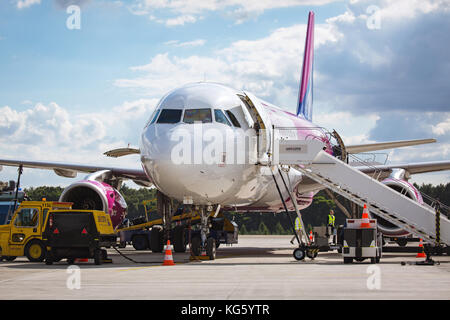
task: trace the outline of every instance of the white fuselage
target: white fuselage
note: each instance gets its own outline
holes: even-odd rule
[[[236,210],[255,211],[278,211],[282,209],[280,197],[273,180],[270,163],[270,148],[275,128],[283,127],[288,129],[279,133],[304,138],[317,138],[323,141],[331,148],[324,133],[308,121],[267,103],[247,93],[214,83],[197,83],[184,86],[171,92],[162,98],[143,131],[141,139],[141,157],[142,165],[146,173],[158,189],[169,197],[198,205],[211,205],[220,204],[224,207],[232,207]],[[302,185],[302,174],[291,168],[284,175],[291,191],[293,191],[301,208],[309,206],[315,193],[323,187],[308,180]],[[283,185],[278,170],[274,170],[275,177],[281,186]],[[283,186],[282,190],[284,200],[290,201],[289,195]],[[242,95],[251,99],[252,107],[243,100]],[[254,130],[260,128],[266,130]]]

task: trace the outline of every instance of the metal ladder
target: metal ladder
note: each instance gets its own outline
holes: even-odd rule
[[[324,151],[319,151],[310,163],[305,163],[305,165],[297,164],[290,165],[304,174],[304,175],[361,206],[365,204],[369,205],[369,210],[380,217],[406,230],[427,242],[435,242],[436,238],[436,218],[434,209],[426,204],[422,205],[386,186],[375,179],[356,169],[329,154]],[[441,215],[440,220],[440,239],[442,244],[450,245],[450,222],[445,216]]]

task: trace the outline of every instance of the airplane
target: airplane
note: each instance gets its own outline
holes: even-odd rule
[[[75,178],[78,172],[89,174],[85,178],[70,185],[61,193],[60,201],[72,201],[75,209],[99,209],[109,213],[114,226],[120,225],[126,214],[127,206],[119,189],[125,180],[131,180],[141,186],[158,188],[158,206],[166,222],[164,227],[167,236],[170,225],[170,218],[174,211],[172,200],[197,208],[201,214],[202,248],[214,245],[208,242],[208,217],[219,210],[241,212],[280,212],[304,209],[311,205],[314,196],[326,186],[305,176],[298,170],[292,167],[281,167],[272,163],[272,146],[275,136],[279,137],[321,141],[326,152],[348,162],[349,155],[436,142],[435,139],[408,140],[346,146],[337,132],[330,133],[312,122],[313,108],[314,12],[309,12],[298,99],[297,112],[294,114],[263,100],[244,90],[237,90],[222,84],[210,82],[191,83],[175,89],[163,96],[142,131],[139,149],[129,147],[108,151],[105,155],[115,157],[136,154],[140,155],[141,169],[135,169],[104,166],[10,159],[0,159],[0,165],[53,170],[58,176]],[[374,169],[381,171],[378,181],[398,191],[406,190],[407,196],[416,201],[421,202],[420,194],[408,180],[412,174],[450,170],[450,160],[412,164],[408,163],[388,165],[355,166],[359,170],[370,175]],[[385,235],[398,236],[409,234],[400,228],[386,223],[379,222],[379,228]],[[288,190],[276,186],[287,182]]]

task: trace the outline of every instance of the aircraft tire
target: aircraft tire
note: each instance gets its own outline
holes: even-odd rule
[[[184,226],[179,226],[174,229],[174,251],[179,253],[183,253],[186,252],[185,232],[185,230]]]
[[[162,228],[156,226],[152,228],[150,236],[150,249],[155,253],[161,253],[163,250],[164,246],[163,239],[163,235]]]
[[[146,236],[141,234],[142,235],[135,235],[132,240],[132,245],[135,250],[144,250],[148,248],[149,246],[148,241]]]
[[[191,251],[193,256],[199,256],[201,253],[201,238],[198,236],[193,236],[191,240]]]
[[[209,256],[210,260],[215,260],[216,254],[216,242],[214,238],[211,237],[207,239],[206,248],[206,254]]]

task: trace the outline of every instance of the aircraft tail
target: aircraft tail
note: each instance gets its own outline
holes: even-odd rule
[[[313,71],[314,49],[314,12],[310,11],[309,13],[305,46],[304,53],[302,70],[298,97],[297,114],[298,117],[301,113],[307,120],[312,121],[313,102]]]

